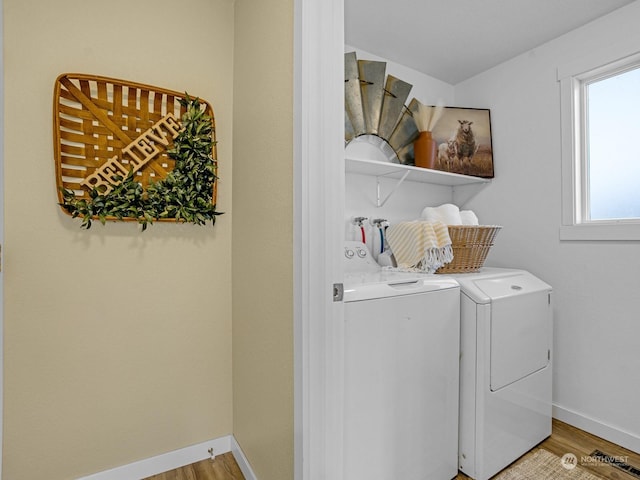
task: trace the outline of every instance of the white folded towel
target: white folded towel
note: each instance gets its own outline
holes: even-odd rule
[[[479,225],[479,221],[478,218],[474,212],[470,210],[462,210],[461,212],[460,210],[461,224],[464,225]]]
[[[409,222],[402,222],[390,226],[386,232],[386,239],[393,253],[399,270],[408,271],[417,271],[427,273],[434,273],[437,269],[453,260],[453,252],[447,226],[441,222],[413,221]]]
[[[428,207],[424,208],[421,215],[422,219],[428,222],[440,222],[446,225],[461,225],[462,221],[459,208],[453,204],[443,204],[437,207]]]
[[[430,222],[441,222],[447,225],[478,225],[479,223],[478,219],[474,212],[470,210],[466,210],[460,211],[456,205],[452,204],[444,204],[437,207],[427,207],[423,209],[421,216],[423,220]]]

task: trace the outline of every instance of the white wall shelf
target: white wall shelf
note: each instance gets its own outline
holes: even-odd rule
[[[374,176],[400,179],[409,171],[407,179],[418,182],[450,186],[454,186],[484,183],[490,183],[490,179],[459,174],[394,163],[371,160],[351,158],[346,158],[346,171],[350,173],[356,173],[370,175]]]
[[[405,180],[409,180],[422,183],[441,185],[455,187],[470,185],[481,186],[490,183],[490,179],[459,174],[394,163],[363,159],[351,158],[345,158],[346,172],[375,176],[377,181],[377,207],[383,206],[386,202]],[[380,184],[379,179],[382,177],[387,178],[398,179],[397,183],[385,197],[381,199]]]

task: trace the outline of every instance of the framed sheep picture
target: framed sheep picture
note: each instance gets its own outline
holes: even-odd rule
[[[445,107],[434,128],[432,134],[437,144],[437,156],[436,169],[444,171],[486,178],[494,178],[490,114],[489,109],[476,109],[452,107]]]

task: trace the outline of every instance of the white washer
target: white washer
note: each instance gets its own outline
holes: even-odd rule
[[[476,480],[487,480],[551,434],[552,386],[552,290],[550,286],[528,272],[521,270],[484,268],[478,273],[454,275],[461,287],[461,348],[460,371],[459,469]]]
[[[345,246],[345,279],[344,286],[345,320],[344,478],[350,480],[449,480],[457,475],[459,362],[459,285],[451,277],[383,271],[373,260],[367,248],[361,242],[347,242]]]

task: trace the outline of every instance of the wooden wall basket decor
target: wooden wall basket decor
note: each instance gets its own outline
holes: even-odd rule
[[[137,83],[98,76],[66,73],[59,76],[55,82],[53,111],[54,133],[54,147],[59,204],[66,213],[83,219],[82,227],[89,228],[92,220],[123,220],[138,221],[144,228],[155,221],[175,221],[202,224],[216,219],[217,170],[214,111],[209,103],[186,94]]]

